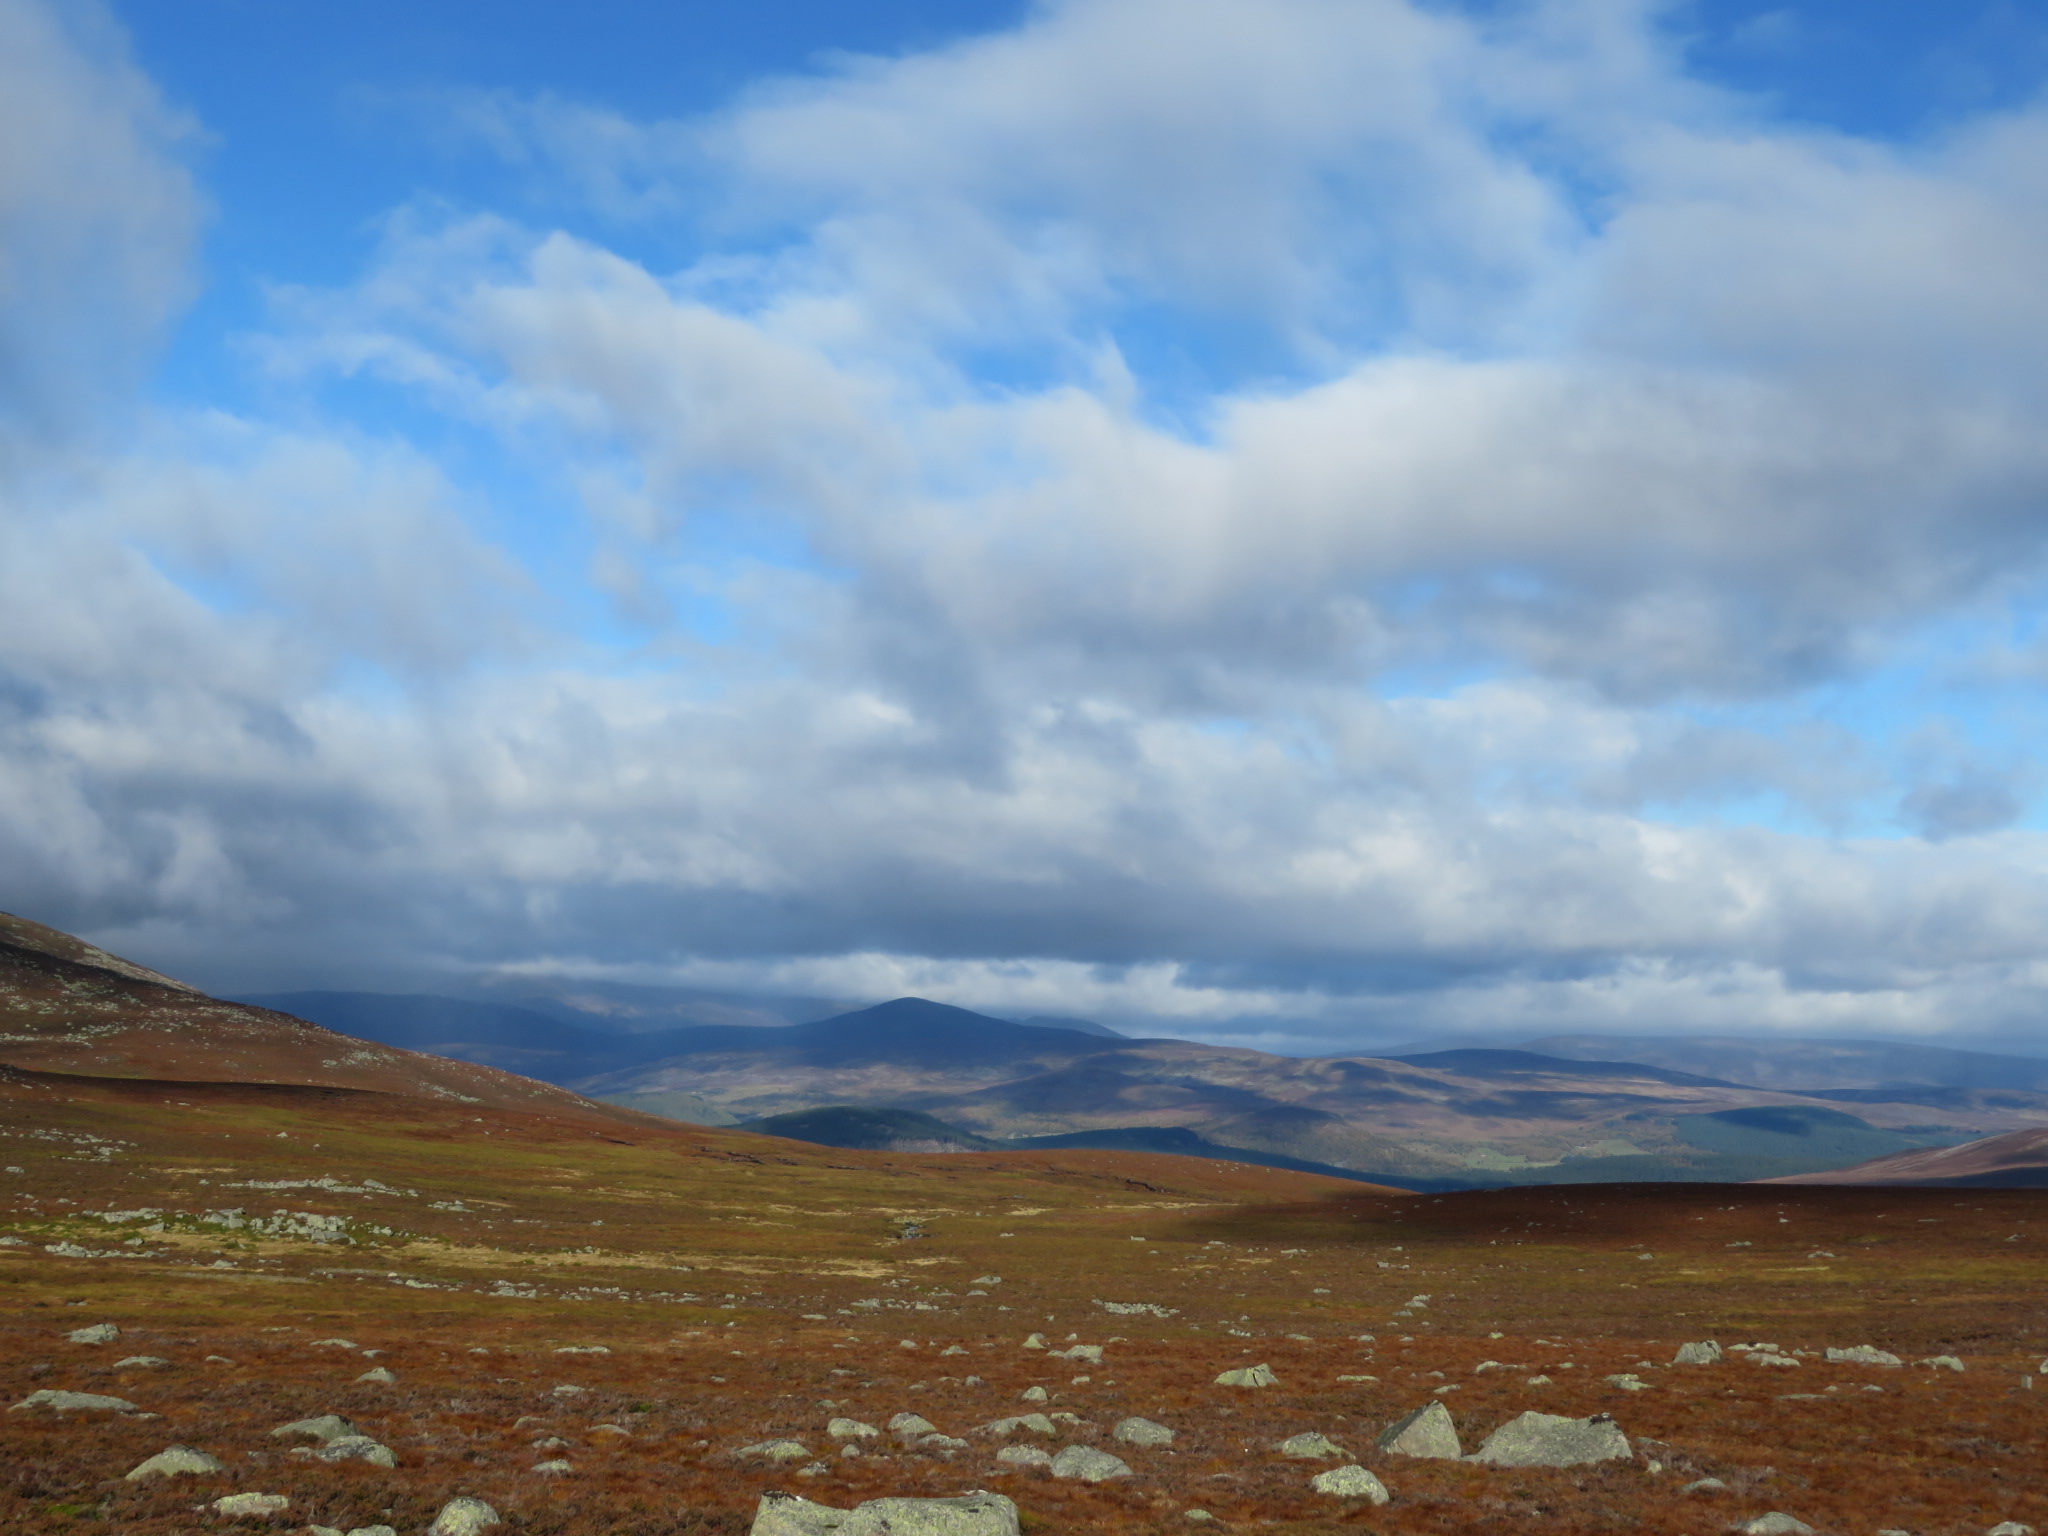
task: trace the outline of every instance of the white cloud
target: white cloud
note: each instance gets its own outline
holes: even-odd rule
[[[2023,112],[1928,145],[1861,144],[1791,129],[1682,77],[1642,6],[1557,0],[1486,25],[1395,0],[1067,0],[1005,34],[759,90],[713,122],[639,127],[595,108],[490,101],[490,133],[595,179],[608,210],[661,218],[702,192],[703,260],[662,274],[582,229],[398,210],[379,262],[343,292],[291,294],[264,357],[309,406],[290,428],[193,412],[55,474],[48,456],[9,482],[0,571],[0,851],[12,903],[245,986],[491,967],[835,994],[915,990],[1006,1012],[1105,1013],[1295,1045],[1432,1029],[1670,1024],[1913,1031],[2021,1016],[2037,996],[2048,891],[2039,835],[2014,828],[2027,781],[1955,743],[1893,775],[1882,743],[1819,720],[1794,730],[1717,723],[1699,700],[1800,700],[1815,681],[1881,669],[1905,632],[2038,591],[2048,452],[2040,442],[2040,115]],[[111,134],[154,192],[98,276],[121,335],[140,348],[183,268],[190,194],[128,66],[45,30],[63,109]],[[398,392],[429,430],[452,419],[498,443],[495,482],[316,408],[332,375]],[[6,183],[25,229],[106,227],[57,168]],[[517,521],[579,514],[582,525],[516,571]],[[595,585],[621,602],[633,639],[561,620]],[[1861,826],[1871,803],[1898,804],[1925,839],[1793,832]],[[1215,356],[1171,379],[1147,357],[1189,335]],[[1716,814],[1757,800],[1793,808],[1774,826]],[[480,504],[511,479],[529,482],[515,509]]]

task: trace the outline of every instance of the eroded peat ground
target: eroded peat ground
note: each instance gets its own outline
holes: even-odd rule
[[[1014,1497],[1031,1532],[1187,1531],[1192,1507],[1228,1525],[1303,1531],[1713,1532],[1774,1509],[1828,1532],[1979,1533],[2005,1519],[2048,1528],[2037,1369],[2048,1346],[2039,1255],[2048,1204],[2041,1193],[1718,1186],[1582,1186],[1431,1197],[1389,1195],[1263,1170],[1123,1154],[876,1156],[662,1126],[637,1129],[324,1092],[46,1084],[0,1104],[0,1378],[12,1403],[41,1388],[115,1395],[138,1412],[0,1413],[0,1528],[168,1533],[228,1529],[209,1504],[230,1491],[289,1495],[279,1530],[388,1523],[410,1536],[457,1493],[487,1499],[513,1533],[744,1532],[762,1490],[787,1487],[824,1502],[991,1487]],[[1519,1411],[1614,1415],[1638,1454],[1597,1468],[1511,1471],[1377,1454],[1376,1432],[1434,1396],[1449,1406],[1467,1450]],[[982,1424],[1032,1410],[1075,1416],[1037,1444],[1095,1443],[1124,1457],[1134,1475],[1092,1486],[1001,1466]],[[1321,1464],[1280,1458],[1272,1444],[1311,1429],[1343,1445],[1393,1490],[1389,1506],[1343,1505],[1308,1490]],[[295,1458],[271,1427],[336,1412],[396,1454],[396,1468]],[[824,1430],[834,1416],[881,1426],[900,1412],[919,1413],[966,1448],[923,1452],[874,1441],[845,1458]],[[1787,1365],[1667,1366],[1680,1342],[1774,1344]],[[121,1474],[172,1443],[219,1457],[223,1473],[130,1483]],[[734,1454],[777,1437],[799,1441],[819,1460],[816,1476]],[[1174,1428],[1172,1448],[1124,1447],[1109,1432],[1127,1414]],[[1863,1343],[1903,1356],[1902,1368],[1825,1363],[1821,1351]],[[1263,1361],[1279,1379],[1264,1390],[1214,1386],[1218,1372]],[[69,1332],[105,1322],[122,1330],[109,1344],[70,1343]],[[1909,1363],[1947,1354],[1965,1370]]]

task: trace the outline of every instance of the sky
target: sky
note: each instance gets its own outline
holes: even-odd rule
[[[2048,10],[2031,0],[948,0],[767,0],[749,7],[655,0],[0,0],[0,903],[216,989],[458,990],[519,977],[868,1001],[912,993],[1008,1015],[1062,1014],[1295,1053],[1440,1034],[1723,1032],[2035,1041],[2048,999],[2048,431]]]

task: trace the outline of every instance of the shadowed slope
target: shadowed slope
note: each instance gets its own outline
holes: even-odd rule
[[[1760,1182],[1783,1184],[1872,1185],[1912,1185],[1966,1187],[2048,1188],[2048,1130],[2023,1130],[1948,1147],[1900,1152],[1840,1170],[1794,1175]]]

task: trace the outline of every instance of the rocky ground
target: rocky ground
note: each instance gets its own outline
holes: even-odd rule
[[[0,1384],[17,1408],[0,1414],[0,1529],[169,1532],[390,1528],[414,1536],[457,1497],[487,1502],[512,1532],[613,1536],[748,1530],[763,1493],[786,1490],[827,1505],[993,1489],[1015,1500],[1027,1532],[1181,1531],[1246,1526],[1292,1531],[1716,1532],[1777,1514],[1824,1532],[1982,1533],[2008,1521],[2048,1528],[2040,1243],[2048,1201],[2040,1192],[1705,1186],[1573,1187],[1414,1198],[1255,1169],[1104,1153],[935,1157],[848,1153],[707,1131],[632,1130],[477,1107],[165,1086],[47,1086],[0,1101]],[[1379,1449],[1387,1426],[1434,1402],[1468,1454],[1528,1410],[1579,1420],[1611,1415],[1626,1453],[1577,1467],[1515,1467]],[[201,1471],[127,1475],[170,1447],[188,1447]],[[83,1393],[132,1406],[67,1407],[38,1393]]]

